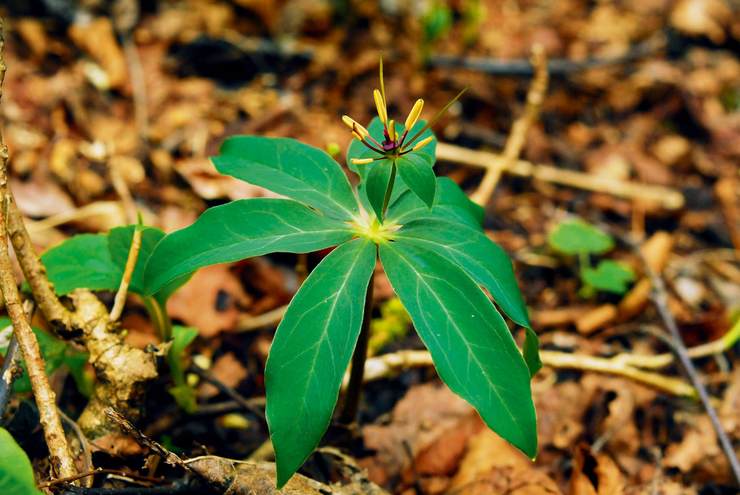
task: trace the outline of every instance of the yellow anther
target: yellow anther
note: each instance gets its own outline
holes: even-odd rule
[[[367,129],[350,117],[346,115],[342,115],[342,120],[353,132],[359,135],[358,139],[362,140],[370,134]]]
[[[373,94],[378,114],[379,117],[384,124],[388,122],[387,112],[385,102],[381,93],[378,89],[375,89]]]
[[[418,99],[415,103],[410,112],[406,120],[404,125],[406,130],[410,131],[412,127],[416,124],[417,120],[418,120],[424,105],[423,99]]]
[[[350,163],[357,165],[362,165],[371,163],[375,160],[372,158],[352,158]]]
[[[428,137],[420,141],[413,146],[412,151],[416,151],[421,149],[431,142],[434,138],[434,136],[428,136]]]
[[[389,137],[391,141],[396,141],[397,136],[395,126],[395,122],[394,120],[390,120],[388,124],[388,131]]]

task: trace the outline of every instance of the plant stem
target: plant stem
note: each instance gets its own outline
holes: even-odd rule
[[[339,418],[340,423],[347,424],[353,423],[356,419],[358,413],[365,368],[370,330],[370,324],[372,319],[374,274],[370,278],[366,295],[363,318],[360,334],[353,354],[350,372],[350,376],[343,408]]]
[[[396,162],[393,158],[392,163],[391,176],[385,193],[384,200],[382,210],[382,218],[378,220],[382,222],[385,218],[386,211],[389,205],[392,194],[393,188],[395,184],[395,179],[397,171]]]
[[[165,309],[155,297],[148,296],[141,298],[149,315],[157,330],[162,342],[169,342],[172,338],[172,323]]]

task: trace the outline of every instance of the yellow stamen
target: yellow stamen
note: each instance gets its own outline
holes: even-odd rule
[[[343,114],[342,120],[350,129],[352,129],[353,133],[356,133],[361,136],[357,139],[362,140],[370,134],[367,129],[348,116]]]
[[[375,160],[372,158],[353,158],[352,157],[351,162],[356,165],[362,165],[371,163]]]
[[[415,103],[410,112],[405,122],[405,128],[408,132],[415,125],[420,115],[423,108],[424,103],[423,99],[418,99]]]
[[[395,128],[395,122],[394,120],[390,120],[388,124],[388,131],[389,137],[391,141],[396,141],[397,136]]]
[[[431,142],[434,138],[434,136],[428,136],[428,137],[420,141],[413,146],[412,151],[416,151],[419,150],[424,147]]]
[[[378,114],[381,121],[386,124],[388,119],[386,107],[385,102],[379,90],[375,89],[373,94]]]
[[[358,133],[354,131],[352,133],[354,138],[360,141],[364,141],[364,138]]]

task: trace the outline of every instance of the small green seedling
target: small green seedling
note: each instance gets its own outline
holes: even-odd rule
[[[31,463],[23,449],[17,444],[9,432],[3,428],[0,428],[0,492],[4,495],[41,495],[41,491],[37,489],[35,481],[33,469]]]
[[[82,394],[89,397],[92,392],[92,378],[84,371],[88,358],[88,354],[77,350],[63,341],[38,328],[33,327],[33,331],[36,337],[45,365],[45,370],[48,375],[65,366],[73,378],[78,389]],[[11,320],[7,317],[0,317],[0,356],[5,356],[7,352],[12,326]],[[13,392],[18,393],[31,393],[31,384],[28,375],[25,370],[25,363],[21,363],[23,374],[13,382]]]
[[[156,245],[165,235],[162,230],[152,227],[131,226],[115,228],[105,234],[83,234],[74,236],[44,253],[41,258],[47,270],[48,276],[60,296],[81,288],[98,291],[116,291],[120,285],[135,229],[140,227],[142,236],[136,266],[131,278],[129,291],[140,296],[163,342],[172,342],[167,357],[174,385],[169,391],[185,411],[193,412],[195,407],[195,391],[186,384],[184,361],[187,347],[197,335],[197,330],[187,327],[173,326],[165,308],[168,298],[190,278],[190,273],[181,276],[154,292],[148,292],[144,284],[145,267]],[[64,342],[58,341],[60,346],[67,346]]]
[[[291,302],[275,334],[266,367],[266,415],[276,455],[278,487],[285,484],[318,445],[331,420],[345,373],[357,346],[358,353],[352,363],[363,367],[365,347],[356,345],[367,334],[372,307],[368,292],[378,256],[392,285],[412,319],[416,329],[430,351],[441,378],[457,393],[471,403],[489,426],[530,457],[537,453],[536,419],[530,391],[530,378],[539,366],[536,342],[508,255],[485,235],[480,226],[482,213],[450,179],[436,178],[433,172],[435,141],[429,125],[419,119],[424,101],[417,101],[403,126],[388,117],[381,67],[381,85],[374,95],[379,117],[366,128],[345,115],[344,119],[355,137],[348,153],[351,167],[361,178],[358,192],[353,189],[341,168],[326,152],[291,139],[242,136],[227,138],[213,162],[220,172],[269,189],[290,199],[242,199],[207,210],[193,225],[163,237],[147,262],[143,291],[152,295],[201,267],[277,252],[304,253],[334,247],[307,278]],[[527,329],[524,358],[516,346],[509,329],[481,286],[487,290],[510,318]]]
[[[601,259],[594,269],[591,264],[591,255],[602,255],[612,250],[614,246],[614,241],[611,236],[594,226],[578,218],[561,222],[550,233],[548,237],[548,244],[555,250],[563,254],[578,257],[580,266],[580,277],[584,285],[579,292],[585,298],[593,297],[597,291],[624,294],[635,279],[635,274],[629,267],[621,263],[607,259]]]

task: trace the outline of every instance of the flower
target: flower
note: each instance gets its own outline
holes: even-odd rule
[[[432,135],[417,142],[418,138],[432,125],[428,123],[419,131],[409,138],[409,131],[415,126],[418,121],[424,106],[424,99],[417,99],[404,122],[404,132],[398,136],[395,120],[388,118],[388,114],[383,77],[383,67],[381,58],[380,65],[380,89],[373,90],[373,96],[378,116],[383,125],[383,139],[381,143],[371,135],[366,128],[347,115],[342,116],[343,122],[351,129],[354,137],[368,148],[379,155],[375,158],[353,158],[352,163],[358,165],[368,164],[374,161],[389,158],[397,158],[413,151],[418,151],[428,144],[433,140]],[[434,122],[462,93],[462,92],[454,99],[435,117]]]

